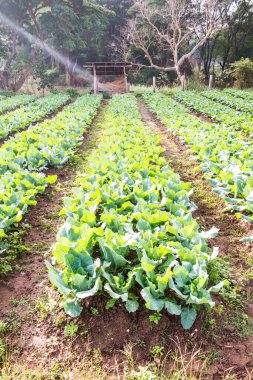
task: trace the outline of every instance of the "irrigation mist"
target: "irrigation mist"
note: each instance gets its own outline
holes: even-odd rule
[[[57,61],[66,67],[70,64],[74,69],[74,73],[77,74],[84,79],[89,83],[93,83],[93,77],[89,72],[85,70],[75,63],[71,62],[71,60],[51,47],[46,43],[28,32],[23,28],[17,25],[0,11],[0,21],[26,39],[32,44],[37,46],[49,55],[55,58],[56,62]]]

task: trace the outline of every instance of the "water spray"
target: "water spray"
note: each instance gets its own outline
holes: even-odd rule
[[[0,11],[0,21],[26,39],[32,44],[34,44],[54,58],[57,61],[67,67],[70,63],[73,68],[74,66],[74,72],[84,79],[89,83],[93,83],[93,78],[91,74],[87,71],[80,67],[78,64],[74,63],[68,58],[51,47],[45,42],[28,32],[23,28],[17,25]]]

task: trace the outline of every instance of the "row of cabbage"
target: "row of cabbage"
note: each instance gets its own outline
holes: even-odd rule
[[[251,142],[238,131],[231,127],[203,122],[197,117],[188,113],[188,109],[176,101],[168,97],[161,94],[146,94],[145,100],[150,108],[169,129],[174,134],[181,137],[190,147],[193,152],[197,154],[201,163],[200,166],[216,192],[224,199],[227,204],[227,208],[236,212],[238,217],[243,217],[245,220],[253,222],[253,172],[252,168],[253,156],[253,150]]]
[[[207,98],[225,105],[240,111],[246,112],[250,114],[253,113],[253,100],[249,100],[245,101],[247,99],[243,99],[239,97],[236,97],[227,93],[223,91],[215,90],[211,91],[208,91],[202,92],[202,95]]]
[[[185,92],[180,92],[176,94],[176,99],[180,101],[189,107],[193,110],[214,120],[227,126],[233,126],[237,129],[241,129],[251,134],[253,133],[253,116],[247,113],[241,112],[224,105],[211,100],[204,97],[200,94],[190,91]]]
[[[69,315],[76,318],[82,311],[82,300],[100,293],[110,298],[105,307],[110,308],[117,302],[123,303],[129,312],[135,312],[145,302],[146,308],[158,312],[165,310],[170,314],[180,316],[183,327],[189,329],[193,324],[201,304],[214,305],[210,292],[219,290],[222,284],[209,288],[208,283],[207,263],[217,254],[217,249],[211,254],[207,245],[206,238],[213,237],[218,233],[215,228],[207,232],[200,232],[198,223],[192,218],[192,212],[197,207],[188,199],[191,193],[190,184],[182,182],[169,166],[167,161],[163,156],[164,149],[159,145],[159,139],[143,125],[135,97],[131,95],[118,95],[111,100],[104,117],[103,124],[104,129],[99,147],[90,157],[88,163],[89,171],[77,179],[78,186],[74,191],[73,197],[65,198],[65,207],[61,214],[66,215],[66,221],[59,231],[53,253],[53,265],[47,263],[52,284],[62,293],[61,304]]]
[[[0,114],[10,111],[20,106],[22,106],[31,102],[35,100],[36,98],[36,96],[32,95],[20,94],[18,95],[0,100]]]
[[[228,88],[223,91],[223,93],[225,93],[237,98],[241,98],[247,100],[253,101],[253,92],[249,90],[241,90],[232,88]]]
[[[32,127],[26,131],[17,134],[3,145],[0,150],[0,236],[4,237],[6,232],[11,225],[21,220],[29,205],[36,204],[35,197],[38,192],[43,192],[47,184],[56,180],[55,176],[46,177],[43,173],[39,173],[49,167],[63,165],[73,153],[75,148],[81,140],[84,133],[94,117],[101,100],[100,96],[85,95],[77,100],[75,103],[68,106],[54,118]]]
[[[48,96],[36,99],[35,101],[19,108],[6,114],[0,116],[0,139],[6,137],[10,134],[17,131],[21,130],[25,128],[31,124],[42,119],[46,116],[52,113],[60,107],[64,105],[68,102],[69,98],[68,94],[50,94]]]

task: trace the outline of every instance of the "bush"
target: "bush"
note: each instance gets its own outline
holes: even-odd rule
[[[54,88],[52,88],[50,92],[53,94],[56,94],[54,95],[60,94],[60,91],[58,89]]]
[[[199,79],[193,76],[191,76],[187,81],[186,88],[187,90],[201,92],[201,91],[205,91],[207,90],[207,86]]]
[[[240,61],[237,61],[231,65],[231,74],[232,76],[235,80],[235,86],[239,88],[244,88],[251,87],[253,84],[253,62],[248,58],[244,59],[243,57]]]
[[[231,69],[227,69],[229,70],[224,70],[220,75],[216,76],[215,81],[215,87],[224,88],[226,88],[230,87],[234,85],[234,79],[232,75]]]
[[[74,99],[80,96],[79,92],[75,89],[73,88],[68,88],[66,91],[66,93],[71,97],[69,98]]]
[[[0,90],[0,96],[11,97],[17,95],[17,93],[13,91],[10,91]]]

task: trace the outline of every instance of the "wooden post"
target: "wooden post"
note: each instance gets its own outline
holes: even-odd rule
[[[124,75],[125,85],[126,93],[130,92],[129,91],[129,89],[128,84],[126,71],[125,66],[123,67]]]
[[[186,89],[186,82],[185,75],[182,75],[181,80],[182,87],[182,91],[185,91]]]
[[[209,78],[209,89],[210,91],[213,87],[214,81],[214,75],[211,74]]]
[[[156,90],[156,78],[157,77],[153,76],[153,91],[155,94]]]
[[[96,67],[97,66],[93,65],[94,80],[94,94],[97,94],[97,80]]]

